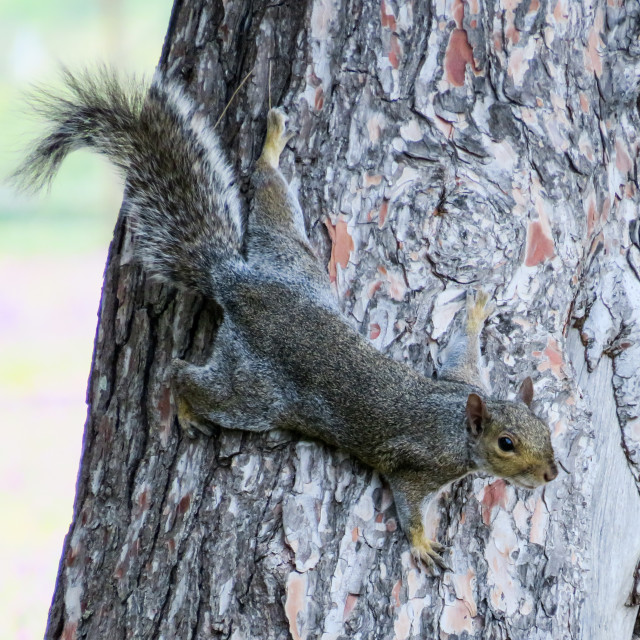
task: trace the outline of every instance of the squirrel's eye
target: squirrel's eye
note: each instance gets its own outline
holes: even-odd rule
[[[501,450],[507,452],[513,451],[515,447],[514,446],[513,442],[509,437],[503,436],[498,439],[498,444]]]

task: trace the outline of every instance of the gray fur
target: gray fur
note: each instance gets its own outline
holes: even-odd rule
[[[38,186],[48,181],[67,152],[80,146],[90,146],[105,154],[126,173],[129,214],[136,228],[138,253],[149,268],[175,283],[217,299],[225,313],[209,364],[201,368],[179,360],[173,363],[174,394],[182,427],[192,436],[198,430],[210,434],[212,424],[255,432],[284,427],[341,448],[386,475],[396,496],[400,522],[410,539],[415,554],[426,563],[441,563],[438,544],[424,538],[422,524],[424,499],[445,484],[474,470],[483,470],[532,488],[553,478],[557,472],[547,426],[523,404],[488,398],[478,384],[478,336],[491,309],[486,295],[469,296],[466,327],[443,370],[450,379],[435,381],[421,376],[407,366],[384,356],[345,322],[338,309],[326,273],[313,254],[303,230],[300,205],[278,169],[278,157],[286,141],[283,114],[276,110],[269,112],[267,139],[253,176],[255,192],[246,233],[242,227],[238,193],[209,121],[179,89],[156,77],[147,95],[138,87],[130,93],[107,72],[96,78],[65,75],[71,98],[49,97],[42,112],[53,122],[52,132],[39,143],[19,172],[27,184]],[[501,451],[499,441],[506,436],[514,443],[514,451]]]

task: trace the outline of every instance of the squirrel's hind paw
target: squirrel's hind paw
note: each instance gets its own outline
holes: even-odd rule
[[[262,154],[262,158],[273,167],[277,168],[279,164],[279,157],[287,143],[295,134],[287,132],[286,126],[287,120],[286,114],[280,108],[273,108],[269,110],[267,117],[267,132]]]
[[[199,434],[203,434],[206,436],[213,436],[213,430],[207,425],[193,416],[188,404],[188,403],[180,398],[177,398],[177,415],[178,423],[182,431],[191,439],[195,439]]]
[[[177,418],[179,426],[184,433],[191,439],[197,438],[198,433],[208,436],[213,435],[213,430],[206,424],[195,416],[189,403],[179,391],[173,388],[173,396],[177,413]],[[187,365],[183,361],[174,360],[174,370],[179,369],[182,364]]]
[[[418,566],[422,565],[431,571],[437,566],[443,571],[451,571],[451,569],[446,563],[441,555],[446,551],[447,547],[433,540],[424,537],[416,544],[412,545],[411,552],[414,560]]]

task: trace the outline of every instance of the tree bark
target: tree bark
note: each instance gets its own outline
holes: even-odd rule
[[[491,477],[470,476],[447,488],[429,521],[439,540],[449,545],[450,573],[432,575],[414,566],[404,534],[398,528],[391,492],[381,477],[338,450],[279,431],[263,435],[222,431],[209,439],[188,440],[177,428],[167,369],[174,356],[203,363],[210,351],[219,315],[216,306],[148,279],[132,256],[132,237],[120,218],[110,248],[87,400],[89,405],[73,520],[65,543],[46,638],[411,639],[415,638],[560,639],[631,638],[640,600],[637,565],[640,554],[640,235],[637,154],[640,2],[615,0],[581,3],[564,0],[415,2],[410,0],[176,0],[159,67],[184,83],[204,108],[218,115],[249,69],[254,71],[217,128],[245,184],[262,142],[268,103],[284,105],[300,132],[284,155],[285,173],[298,183],[312,241],[334,284],[348,319],[381,350],[431,376],[467,289],[481,286],[493,295],[497,308],[485,331],[485,354],[495,395],[510,398],[526,374],[535,378],[535,411],[549,423],[562,474],[546,488],[528,492]]]

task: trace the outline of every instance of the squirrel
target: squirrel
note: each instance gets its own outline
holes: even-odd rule
[[[422,516],[429,501],[446,483],[481,470],[532,490],[558,476],[548,426],[531,412],[533,385],[530,377],[523,381],[517,402],[495,399],[488,394],[479,375],[479,336],[492,308],[485,292],[467,295],[467,325],[456,338],[437,380],[422,376],[405,364],[388,358],[348,324],[341,313],[327,273],[314,254],[306,234],[302,208],[279,168],[279,157],[289,139],[283,110],[268,110],[266,141],[251,178],[255,193],[245,222],[235,175],[223,152],[211,121],[177,84],[156,73],[149,87],[123,85],[111,71],[75,76],[64,70],[67,93],[45,95],[39,108],[52,126],[14,174],[23,187],[39,188],[48,184],[68,151],[87,146],[107,156],[125,174],[125,211],[134,232],[136,253],[148,271],[179,287],[218,301],[224,313],[208,364],[199,367],[179,359],[173,360],[171,377],[178,422],[189,436],[212,433],[212,426],[258,432],[284,428],[343,449],[385,476],[393,492],[399,523],[408,538],[415,561],[447,568],[441,554],[445,548],[425,535]]]

